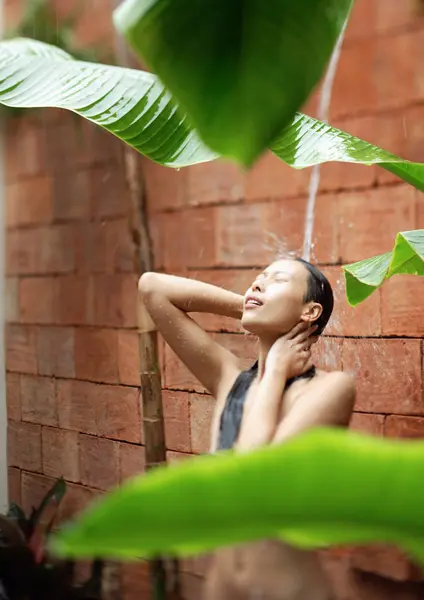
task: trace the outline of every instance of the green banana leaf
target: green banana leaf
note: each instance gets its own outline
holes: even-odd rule
[[[190,121],[206,144],[218,153],[248,166],[267,148],[305,102],[323,74],[334,46],[348,17],[353,0],[297,0],[293,3],[279,0],[172,0],[126,0],[115,11],[114,19],[116,27],[127,39],[138,54],[142,56],[189,115]]]
[[[264,538],[279,538],[302,548],[312,548],[349,543],[369,543],[380,542],[397,544],[417,559],[424,563],[424,520],[422,508],[424,504],[424,443],[416,441],[385,440],[336,429],[316,429],[296,437],[282,445],[271,446],[246,454],[225,453],[193,459],[172,468],[160,468],[145,475],[139,476],[104,497],[53,538],[52,550],[60,555],[71,557],[101,557],[129,559],[171,554],[187,556],[214,550],[220,546],[246,542]]]
[[[407,274],[424,276],[424,230],[414,230],[397,234],[393,251],[341,267],[344,271],[346,284],[346,293],[348,301],[352,306],[356,306],[372,294],[387,279],[397,274]]]
[[[202,143],[170,95],[154,75],[142,71],[77,61],[60,49],[34,40],[19,39],[0,42],[0,103],[10,106],[23,108],[54,107],[70,110],[101,126],[155,162],[177,168],[213,160],[219,157]],[[306,115],[298,113],[272,146],[272,151],[291,167],[300,169],[329,161],[349,162],[370,165],[376,163],[393,172],[424,192],[424,164],[408,162],[388,152]]]

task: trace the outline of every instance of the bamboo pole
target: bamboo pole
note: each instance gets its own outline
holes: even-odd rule
[[[137,321],[141,395],[146,462],[146,471],[166,463],[166,448],[164,427],[161,376],[159,363],[157,335],[155,328],[141,302],[138,302]],[[124,147],[124,164],[128,189],[129,207],[129,230],[134,248],[134,265],[136,273],[140,276],[145,272],[152,270],[154,265],[152,247],[149,234],[146,204],[146,193],[141,165],[141,157],[132,149]],[[154,600],[180,600],[180,581],[177,561],[168,561],[168,570],[166,560],[159,557],[150,562],[151,581]],[[132,66],[127,48],[121,37],[117,36],[116,43],[116,57],[120,65],[128,67]]]

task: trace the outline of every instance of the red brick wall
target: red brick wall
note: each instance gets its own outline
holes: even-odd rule
[[[120,144],[106,133],[70,116],[51,111],[8,121],[6,158],[8,310],[7,371],[10,494],[28,509],[56,476],[64,475],[70,485],[62,516],[67,518],[92,498],[143,467],[136,333],[136,277],[127,225],[127,196]],[[357,374],[358,398],[353,427],[378,435],[423,437],[422,342],[424,327],[419,301],[424,282],[414,277],[396,277],[355,310],[346,306],[340,264],[390,250],[397,232],[424,226],[424,196],[379,168],[335,164],[322,167],[314,237],[314,257],[334,284],[337,300],[335,314],[317,353],[321,366],[346,369]],[[148,193],[149,216],[157,268],[193,276],[244,292],[255,270],[273,259],[278,251],[295,251],[301,248],[310,171],[293,171],[268,154],[247,174],[221,161],[173,172],[143,160]],[[417,13],[418,0],[357,0],[341,58],[331,103],[331,122],[412,160],[424,161],[424,70],[420,50],[424,44],[424,23]],[[401,555],[376,548],[352,552],[344,548],[330,553],[326,560],[339,591],[338,600],[392,600],[423,597],[420,583],[408,582],[417,574]],[[213,401],[167,348],[163,353],[164,404],[168,458],[174,460],[207,450]],[[255,355],[255,343],[228,319],[204,316],[198,318],[221,342],[251,360]],[[93,0],[87,7],[78,29],[80,39],[87,44],[111,35],[110,14]],[[124,598],[138,598],[147,588],[144,565],[123,569]],[[199,597],[204,560],[184,562],[184,587],[187,600]],[[354,573],[353,565],[404,581],[400,584]],[[7,2],[11,19],[17,3]],[[56,1],[61,12],[69,3]],[[312,115],[316,103],[314,98],[309,104]]]

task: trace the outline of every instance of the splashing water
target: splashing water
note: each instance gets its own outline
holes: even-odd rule
[[[317,119],[327,123],[334,80],[340,56],[345,33],[348,21],[347,17],[340,33],[339,37],[333,51],[326,75],[324,81],[317,112]],[[302,256],[306,260],[310,261],[311,257],[312,243],[314,224],[316,199],[320,181],[320,164],[313,166],[309,185],[308,198],[305,221],[305,230]]]

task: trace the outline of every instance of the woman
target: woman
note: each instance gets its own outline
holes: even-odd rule
[[[329,282],[317,268],[302,259],[276,261],[261,273],[243,296],[197,281],[163,274],[145,273],[139,281],[140,295],[151,319],[166,341],[187,367],[217,400],[211,435],[211,452],[232,447],[241,453],[267,444],[282,443],[290,437],[315,426],[347,426],[353,409],[355,394],[354,381],[342,371],[329,373],[316,370],[311,361],[311,346],[324,329],[333,310],[333,294]],[[295,549],[277,541],[267,540],[216,552],[206,586],[207,600],[330,600],[331,591],[316,554]],[[188,316],[189,312],[205,312],[239,318],[245,330],[257,336],[259,344],[259,360],[247,371],[242,371],[238,358],[216,342]]]

